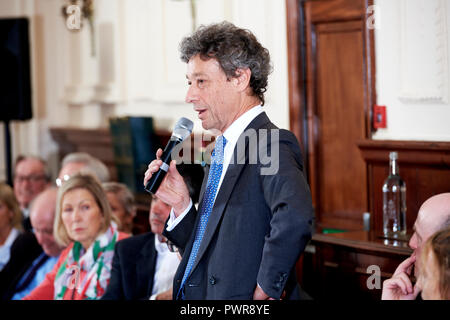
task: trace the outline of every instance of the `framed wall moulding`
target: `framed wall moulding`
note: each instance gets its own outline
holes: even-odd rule
[[[419,0],[402,0],[400,6],[401,17],[400,48],[400,54],[401,78],[399,99],[406,103],[440,103],[447,104],[449,101],[449,81],[448,28],[446,16],[447,16],[448,5],[446,0],[432,0],[424,2]]]

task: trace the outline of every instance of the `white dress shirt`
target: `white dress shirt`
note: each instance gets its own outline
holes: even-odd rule
[[[157,295],[168,290],[172,287],[173,283],[173,279],[176,271],[178,267],[180,260],[176,252],[171,252],[168,248],[166,243],[160,241],[158,235],[155,234],[155,247],[157,254],[155,270],[153,282],[152,295],[149,300],[155,300]]]
[[[223,167],[220,180],[217,188],[216,197],[219,191],[224,178],[226,172],[231,160],[232,155],[238,139],[248,125],[260,114],[264,111],[261,105],[259,105],[252,108],[243,114],[230,125],[225,131],[223,135],[227,141],[224,151],[224,158]],[[176,218],[172,208],[170,215],[170,218],[167,223],[167,231],[173,230],[176,226],[184,217],[189,211],[193,204],[191,199],[189,204],[186,210],[177,217]]]

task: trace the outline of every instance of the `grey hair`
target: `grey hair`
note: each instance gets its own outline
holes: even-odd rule
[[[69,163],[82,163],[86,166],[79,171],[84,174],[89,174],[93,175],[98,178],[102,182],[106,182],[110,181],[110,176],[109,171],[105,164],[98,159],[85,152],[75,152],[67,155],[63,158],[62,163],[62,167]]]
[[[249,68],[251,72],[250,87],[252,88],[253,94],[261,100],[261,104],[264,105],[264,94],[267,90],[268,76],[272,71],[270,56],[268,50],[261,45],[253,34],[248,30],[239,28],[229,22],[225,21],[220,23],[200,26],[193,34],[183,39],[180,45],[181,60],[187,63],[194,56],[198,54],[204,60],[215,58],[228,78],[239,77],[237,70]]]

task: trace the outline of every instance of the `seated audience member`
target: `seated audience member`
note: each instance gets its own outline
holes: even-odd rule
[[[14,170],[14,192],[23,214],[23,226],[26,231],[31,230],[31,225],[29,219],[29,205],[33,199],[49,185],[50,176],[47,171],[46,162],[41,158],[33,156],[19,156],[16,160]]]
[[[402,274],[385,281],[383,285],[383,295],[390,300],[412,300],[420,291],[421,297],[425,300],[450,300],[450,228],[445,229],[437,232],[428,239],[423,246],[419,257],[417,257],[420,270],[417,282],[414,286],[409,278]]]
[[[38,243],[44,251],[32,261],[31,265],[26,266],[20,270],[18,274],[10,285],[10,290],[4,296],[5,299],[19,300],[28,294],[44,280],[46,274],[52,270],[58,259],[60,254],[64,247],[59,245],[55,240],[53,236],[53,226],[54,222],[57,193],[57,188],[48,188],[38,195],[32,202],[30,206],[30,214],[31,224]]]
[[[419,259],[420,273],[418,280],[418,284],[421,289],[421,295],[424,300],[450,300],[450,228],[447,228],[438,232],[428,239],[423,248]]]
[[[43,282],[23,299],[34,300],[66,300],[99,299],[104,293],[109,282],[115,243],[120,240],[129,236],[118,231],[106,195],[101,186],[92,175],[74,175],[58,189],[54,234],[56,240],[60,245],[67,246],[62,252],[54,268],[46,276]]]
[[[409,242],[409,246],[414,250],[412,255],[399,265],[390,279],[384,281],[383,285],[382,296],[382,300],[412,300],[417,298],[420,291],[419,286],[414,286],[410,278],[414,275],[416,279],[420,276],[421,268],[419,263],[419,258],[425,242],[435,233],[450,226],[450,193],[443,193],[434,196],[426,200],[420,208],[414,226],[414,232]],[[398,286],[398,281],[402,281],[407,292],[403,292]]]
[[[125,184],[120,183],[116,182],[107,182],[102,184],[102,186],[106,193],[110,205],[112,210],[112,214],[116,216],[120,220],[119,231],[121,231],[132,235],[133,224],[133,220],[136,214],[136,209],[134,201],[134,196]]]
[[[72,176],[78,173],[94,175],[101,183],[110,181],[110,177],[108,169],[105,164],[98,159],[86,153],[82,152],[75,152],[67,155],[63,158],[60,171],[56,180],[56,185],[59,187]]]
[[[10,260],[0,272],[0,300],[10,300],[16,284],[26,270],[31,266],[33,262],[43,251],[34,234],[30,231],[26,231],[18,236],[11,248]]]
[[[4,183],[0,183],[0,271],[3,269],[10,259],[10,253],[11,247],[22,230],[22,216],[19,205],[17,201],[12,188],[8,185]]]
[[[172,290],[173,278],[179,264],[180,258],[177,252],[170,252],[167,240],[162,234],[167,219],[172,208],[154,196],[151,203],[149,218],[151,232],[123,240],[116,246],[112,269],[111,281],[102,300],[135,300],[139,299],[172,300]],[[179,165],[178,169],[187,184],[193,203],[198,202],[199,193],[204,174],[201,165]]]

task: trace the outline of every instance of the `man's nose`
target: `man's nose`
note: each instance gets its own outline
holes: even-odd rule
[[[409,242],[409,247],[415,250],[416,248],[417,250],[417,244],[415,232],[410,239]]]
[[[24,188],[28,188],[31,187],[31,179],[29,178],[25,179],[23,181],[23,186]]]
[[[185,101],[187,103],[194,103],[197,99],[197,90],[194,85],[190,85],[186,94]]]
[[[34,232],[36,239],[40,246],[41,244],[42,246],[43,240],[42,242],[42,237],[41,232],[35,232],[35,234]]]

